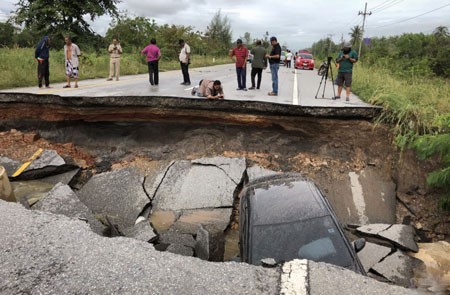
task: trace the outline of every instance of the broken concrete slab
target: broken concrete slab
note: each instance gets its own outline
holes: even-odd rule
[[[247,168],[246,171],[248,179],[248,182],[250,182],[257,178],[261,177],[275,174],[279,174],[281,172],[277,172],[272,170],[266,169],[258,165],[254,165],[254,166]]]
[[[411,251],[416,252],[418,251],[418,246],[415,240],[415,230],[412,226],[408,225],[395,224],[385,230],[380,232],[378,235],[391,241],[397,246],[402,249]]]
[[[411,280],[414,276],[414,269],[421,267],[425,267],[423,262],[416,258],[407,255],[402,251],[399,250],[392,254],[388,256],[382,261],[372,267],[373,270],[382,276],[386,278],[397,285],[408,287],[412,287],[412,283]]]
[[[245,160],[242,158],[228,158],[220,157],[217,160],[204,158],[198,160],[190,161],[183,160],[175,162],[167,172],[157,192],[153,201],[153,208],[161,210],[175,210],[226,207],[231,207],[233,203],[233,194],[242,177],[245,167]]]
[[[218,208],[214,209],[207,209],[185,210],[182,211],[182,214],[176,222],[172,227],[176,231],[184,233],[196,234],[198,230],[200,225],[214,224],[223,231],[226,229],[229,223],[232,212],[232,208]]]
[[[175,212],[171,211],[155,211],[150,214],[149,218],[152,226],[158,233],[162,233],[168,231],[170,228],[174,223],[176,219],[176,215]]]
[[[357,228],[357,231],[361,233],[366,234],[373,236],[381,237],[382,239],[387,240],[391,242],[398,247],[402,249],[417,252],[418,248],[417,244],[415,240],[415,231],[413,227],[409,225],[393,224],[371,224],[363,226]]]
[[[392,249],[388,247],[378,245],[374,243],[366,242],[365,247],[359,252],[357,254],[363,266],[365,271],[368,272],[370,268],[376,264],[384,258],[391,253]]]
[[[193,248],[178,244],[172,244],[167,247],[166,251],[169,252],[180,255],[187,256],[192,256],[194,255],[194,251]]]
[[[52,190],[48,192],[46,196],[37,202],[32,208],[34,210],[38,210],[67,216],[88,222],[92,230],[101,236],[106,228],[95,217],[88,207],[81,202],[69,186],[61,183],[59,183],[54,186]]]
[[[167,231],[169,232],[162,233],[159,237],[158,242],[162,244],[178,244],[194,248],[196,242],[193,236],[189,234],[185,234],[173,231]]]
[[[22,164],[18,161],[5,157],[0,157],[0,165],[4,167],[6,170],[7,175],[10,177],[18,170],[21,165]]]
[[[58,174],[40,179],[42,181],[53,184],[62,183],[68,185],[81,169],[77,168],[70,171],[59,174]]]
[[[132,227],[124,230],[121,232],[125,235],[124,236],[147,242],[151,242],[157,238],[157,236],[154,232],[152,227],[148,221],[143,221],[138,223]]]
[[[225,235],[223,229],[219,227],[214,224],[207,224],[205,225],[200,225],[198,231],[197,231],[195,248],[196,254],[200,259],[219,262],[219,261],[223,261],[225,249]]]
[[[106,214],[113,224],[117,224],[120,231],[134,226],[136,220],[143,209],[150,201],[143,188],[144,176],[135,168],[126,168],[110,172],[94,175],[82,189],[77,192],[78,198],[85,204],[96,214]]]
[[[31,163],[21,174],[14,178],[18,180],[31,180],[38,179],[62,173],[78,168],[71,160],[67,160],[60,156],[56,151],[52,150],[44,150],[38,157],[38,158],[31,162]]]

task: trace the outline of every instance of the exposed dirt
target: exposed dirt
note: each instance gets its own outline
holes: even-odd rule
[[[450,222],[448,213],[439,211],[437,205],[438,195],[425,186],[425,175],[433,166],[433,162],[418,161],[411,151],[400,157],[398,152],[391,144],[392,140],[387,129],[381,125],[377,127],[366,121],[345,121],[341,120],[304,118],[295,120],[279,121],[276,126],[260,128],[254,126],[212,125],[191,125],[178,122],[174,123],[84,123],[40,125],[39,130],[27,131],[8,130],[0,133],[0,155],[21,161],[28,159],[38,148],[53,149],[63,156],[70,157],[80,166],[93,172],[130,166],[136,166],[144,172],[150,170],[161,161],[166,161],[223,155],[229,157],[246,157],[249,165],[256,164],[271,170],[289,172],[299,172],[313,179],[329,195],[335,194],[332,183],[337,181],[351,171],[358,171],[369,166],[392,178],[397,185],[397,194],[400,201],[397,206],[397,220],[400,224],[405,219],[422,231],[422,239],[441,240],[450,239]]]

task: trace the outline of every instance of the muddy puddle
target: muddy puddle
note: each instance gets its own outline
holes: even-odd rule
[[[411,255],[421,260],[425,263],[426,267],[424,270],[417,270],[415,273],[414,283],[420,291],[436,294],[450,294],[450,243],[443,241],[433,243],[419,243],[419,252]]]

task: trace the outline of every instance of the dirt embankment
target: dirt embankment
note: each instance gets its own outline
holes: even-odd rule
[[[195,124],[184,122],[146,123],[43,123],[38,126],[22,128],[21,131],[7,129],[0,133],[0,156],[5,156],[23,162],[39,148],[56,150],[60,155],[71,157],[80,166],[93,172],[135,165],[144,171],[153,168],[156,162],[222,155],[230,157],[245,157],[250,164],[257,164],[268,169],[287,172],[299,172],[312,178],[330,197],[338,198],[335,188],[339,181],[351,171],[359,171],[367,167],[375,168],[378,173],[392,179],[397,186],[397,222],[407,221],[419,229],[424,239],[439,240],[450,239],[449,214],[438,209],[438,194],[425,186],[425,174],[435,166],[429,161],[418,161],[413,151],[407,151],[402,154],[392,145],[392,139],[388,129],[383,126],[375,126],[367,121],[307,118],[271,118],[272,123],[261,128],[254,126],[208,124]]]

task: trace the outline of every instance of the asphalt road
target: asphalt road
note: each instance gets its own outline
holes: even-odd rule
[[[252,100],[306,106],[343,107],[367,107],[368,105],[360,100],[356,95],[352,94],[348,103],[345,99],[333,100],[333,87],[332,82],[323,80],[321,85],[321,76],[317,76],[317,70],[297,70],[280,66],[279,75],[279,95],[275,98],[267,95],[271,90],[271,75],[269,69],[263,70],[261,90],[237,91],[237,82],[234,64],[207,67],[190,69],[190,73],[192,85],[188,86],[180,85],[182,78],[181,70],[169,71],[160,73],[160,81],[158,86],[151,86],[148,81],[148,74],[124,76],[118,81],[106,81],[106,79],[95,79],[83,80],[79,82],[79,88],[73,88],[67,89],[63,88],[65,83],[52,84],[50,89],[34,87],[27,87],[3,90],[2,92],[14,92],[44,94],[53,94],[63,96],[118,96],[122,95],[133,96],[170,96],[191,98],[192,87],[202,79],[220,79],[223,85],[226,99],[237,100]],[[251,65],[248,65],[247,74],[247,87],[251,86],[250,77]]]

